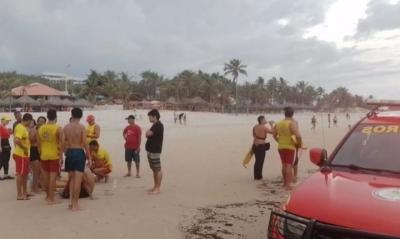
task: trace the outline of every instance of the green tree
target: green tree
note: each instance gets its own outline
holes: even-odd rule
[[[247,71],[244,69],[248,66],[242,64],[240,60],[238,59],[232,59],[229,63],[225,63],[224,67],[224,71],[225,75],[231,75],[233,78],[233,80],[235,88],[235,97],[236,101],[238,101],[237,88],[237,82],[238,78],[240,75],[244,75],[247,76]]]

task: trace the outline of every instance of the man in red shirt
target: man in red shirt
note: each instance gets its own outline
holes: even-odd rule
[[[135,122],[135,118],[133,115],[129,115],[126,119],[127,120],[129,125],[125,128],[123,132],[123,136],[125,140],[125,160],[127,163],[128,173],[124,176],[129,177],[131,176],[131,169],[132,161],[134,161],[136,166],[136,178],[139,178],[140,176],[139,172],[140,168],[140,157],[141,135],[141,129]]]

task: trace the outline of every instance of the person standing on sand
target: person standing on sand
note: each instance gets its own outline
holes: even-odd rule
[[[30,149],[30,167],[32,175],[31,186],[31,192],[37,194],[35,193],[39,193],[39,187],[40,167],[40,157],[38,149],[38,140],[37,135],[36,124],[35,120],[33,120],[29,128],[29,136],[31,144]]]
[[[155,195],[160,193],[160,189],[162,178],[161,163],[160,158],[162,150],[164,130],[164,126],[160,121],[160,115],[157,109],[153,109],[148,113],[149,121],[154,124],[146,133],[147,142],[146,143],[146,148],[149,164],[153,172],[154,182],[154,187],[147,192],[150,194]]]
[[[295,155],[296,149],[302,145],[302,139],[298,127],[297,121],[293,119],[294,112],[293,108],[289,107],[285,107],[284,110],[285,119],[282,120],[275,125],[275,137],[278,143],[278,150],[282,163],[282,175],[285,189],[291,190],[291,183],[296,181],[297,173],[297,165],[294,165],[295,161]],[[293,141],[293,134],[295,138],[297,142]]]
[[[90,154],[87,143],[86,131],[84,126],[80,123],[83,113],[80,108],[75,108],[71,110],[72,119],[71,119],[69,124],[66,125],[63,130],[64,140],[65,138],[65,144],[64,148],[66,149],[65,154],[66,157],[65,162],[65,169],[69,175],[70,184],[69,188],[70,192],[70,203],[69,207],[72,211],[76,211],[80,210],[78,202],[81,189],[82,177],[83,173],[85,170],[85,165],[86,159],[90,159],[88,160],[89,168],[91,165]]]
[[[336,128],[338,125],[338,119],[336,115],[334,115],[333,122],[334,127]]]
[[[62,129],[57,123],[57,113],[55,109],[51,109],[47,111],[47,116],[48,122],[40,127],[38,133],[38,143],[40,155],[41,163],[43,184],[43,188],[46,192],[46,196],[45,200],[49,205],[57,203],[54,198],[54,193],[56,189],[56,181],[60,166],[63,160],[63,134]]]
[[[266,143],[267,135],[268,134],[272,134],[275,132],[271,129],[273,128],[272,123],[271,121],[270,123],[270,127],[272,128],[266,127],[267,122],[264,116],[260,116],[257,118],[258,124],[253,127],[253,145],[252,149],[254,153],[255,157],[254,172],[254,180],[262,180],[263,178],[262,174],[264,161],[265,159],[266,151],[268,151],[270,147],[270,143]]]
[[[15,161],[16,167],[15,165],[16,170],[17,180],[16,179],[17,187],[17,200],[29,200],[29,196],[27,190],[27,185],[29,170],[29,154],[30,146],[29,133],[28,129],[33,119],[32,114],[27,113],[22,116],[22,122],[16,125],[14,132],[14,140],[15,148],[13,153],[13,157]]]
[[[9,163],[11,155],[11,146],[9,140],[9,139],[11,135],[11,129],[7,128],[7,125],[10,123],[11,119],[9,116],[3,116],[2,118],[1,116],[0,133],[0,170],[3,169],[4,171],[4,176],[0,178],[0,180],[14,179],[14,177],[8,175],[9,169]]]
[[[328,113],[328,128],[332,127],[331,126],[331,115],[332,114]]]
[[[125,128],[123,132],[123,136],[125,140],[125,161],[127,162],[127,166],[128,172],[125,176],[126,177],[130,177],[131,175],[131,171],[132,161],[136,162],[135,163],[136,169],[136,178],[140,178],[140,158],[141,136],[142,134],[140,126],[138,126],[135,122],[135,116],[131,115],[130,115],[125,119],[127,120],[129,125]]]
[[[100,135],[100,127],[95,121],[95,116],[91,115],[88,115],[86,120],[88,124],[86,131],[87,138],[86,142],[89,146],[89,143],[93,140],[97,140],[98,142]]]
[[[311,130],[315,131],[317,122],[316,116],[314,114],[311,120],[312,127]]]

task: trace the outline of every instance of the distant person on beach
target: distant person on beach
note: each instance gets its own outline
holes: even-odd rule
[[[56,189],[56,182],[57,176],[59,172],[60,166],[63,162],[63,140],[64,140],[62,128],[57,124],[57,113],[55,109],[51,109],[47,111],[47,116],[48,122],[40,127],[38,131],[38,143],[40,155],[41,165],[42,170],[43,188],[46,192],[46,196],[45,200],[49,205],[57,203],[56,202],[54,197],[54,193]]]
[[[7,128],[8,124],[10,123],[11,119],[9,116],[2,116],[1,118],[0,131],[0,170],[3,169],[4,173],[3,177],[0,177],[0,180],[4,180],[13,179],[15,178],[13,177],[8,174],[9,172],[9,163],[11,155],[11,145],[9,140],[12,132],[11,129]]]
[[[336,127],[338,126],[338,119],[336,115],[334,115],[333,120],[333,126]]]
[[[346,113],[346,118],[348,122],[350,119],[350,114],[348,113]]]
[[[125,160],[127,164],[128,173],[125,176],[130,178],[131,174],[132,161],[136,162],[135,163],[136,169],[136,178],[140,178],[140,154],[141,140],[142,132],[140,126],[135,123],[135,116],[131,115],[129,115],[126,119],[128,122],[128,126],[124,129],[123,133],[123,137],[125,140]]]
[[[315,131],[316,129],[317,120],[315,115],[314,114],[311,120],[312,127],[311,130]]]
[[[14,111],[14,117],[16,121],[13,124],[13,133],[15,129],[15,128],[18,124],[22,122],[22,114],[19,110],[15,110],[17,111]]]
[[[257,118],[258,124],[253,127],[253,148],[252,148],[255,156],[254,173],[254,178],[255,180],[259,180],[263,179],[263,175],[262,174],[266,151],[268,151],[270,147],[270,143],[266,143],[267,135],[269,134],[273,134],[274,132],[272,128],[273,128],[272,122],[270,122],[270,127],[266,127],[267,122],[264,116],[260,116]]]
[[[328,128],[332,127],[331,126],[331,115],[332,114],[328,113]]]
[[[161,162],[160,160],[162,149],[164,133],[164,127],[160,120],[160,115],[157,109],[153,109],[148,113],[149,121],[154,124],[146,133],[147,142],[146,143],[146,149],[148,157],[149,165],[153,172],[154,180],[154,187],[147,192],[150,194],[154,195],[160,193],[160,189],[162,178]]]
[[[90,159],[88,161],[89,167],[91,166],[90,155],[87,143],[86,131],[84,126],[80,123],[83,113],[80,108],[75,108],[71,110],[72,117],[71,122],[64,127],[63,132],[65,140],[65,144],[64,148],[66,149],[65,153],[66,157],[65,162],[65,171],[67,171],[69,175],[70,185],[70,202],[69,209],[76,211],[80,210],[78,202],[79,197],[81,190],[82,177],[85,170],[85,165],[86,159]]]
[[[185,126],[187,122],[187,117],[186,112],[183,116],[183,121]]]
[[[302,145],[302,139],[299,130],[297,121],[293,119],[294,112],[293,108],[289,107],[285,107],[284,112],[285,118],[279,122],[275,126],[275,137],[278,143],[278,150],[282,163],[282,174],[284,183],[284,187],[288,190],[291,190],[291,183],[296,181],[297,177],[297,162],[295,162],[295,156],[297,148]]]
[[[31,192],[34,193],[39,193],[39,186],[40,166],[40,158],[38,146],[38,138],[35,119],[34,121],[33,119],[29,128],[29,136],[31,144],[30,149],[30,170],[32,174],[31,187]]]
[[[17,178],[17,200],[29,200],[29,196],[27,190],[27,182],[29,171],[29,154],[30,146],[29,133],[28,129],[33,119],[32,115],[28,113],[23,115],[21,123],[15,126],[14,135],[14,140],[15,148],[13,153],[13,157],[15,161],[15,165]]]
[[[107,182],[110,174],[112,170],[112,163],[109,154],[105,149],[101,148],[96,140],[94,140],[90,142],[89,147],[92,161],[92,165],[91,170],[96,176],[97,177],[97,181],[104,179],[107,184]]]
[[[182,124],[183,120],[182,122],[184,114],[185,113],[180,113],[179,116],[179,123]]]
[[[86,120],[88,124],[86,128],[87,144],[88,144],[93,140],[99,140],[100,134],[100,127],[95,121],[95,116],[93,115],[88,115],[86,119]]]

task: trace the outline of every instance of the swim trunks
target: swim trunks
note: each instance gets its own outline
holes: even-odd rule
[[[69,172],[74,171],[84,172],[85,167],[86,157],[85,153],[83,149],[67,149],[66,154],[65,167],[65,171]]]
[[[160,170],[161,168],[161,163],[160,158],[161,154],[159,153],[154,153],[148,152],[148,154],[147,154],[150,167],[153,170]]]
[[[295,150],[287,149],[278,149],[281,160],[283,164],[288,164],[293,165],[295,158]]]
[[[17,175],[26,176],[28,175],[30,170],[29,167],[29,157],[25,157],[19,156],[15,154],[14,153],[13,157],[15,161],[16,165],[16,173]]]
[[[60,170],[60,162],[57,158],[57,160],[43,160],[40,162],[41,164],[42,169],[46,172],[53,172],[58,173]]]

